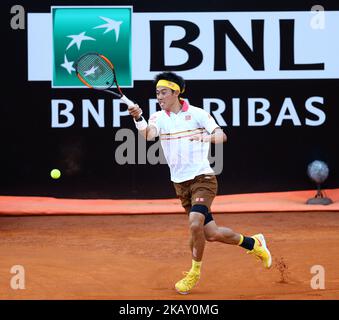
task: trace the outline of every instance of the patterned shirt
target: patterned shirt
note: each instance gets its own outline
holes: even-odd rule
[[[193,136],[197,134],[207,135],[212,133],[215,129],[219,127],[212,116],[203,109],[188,104],[181,99],[182,108],[177,114],[162,110],[151,115],[148,124],[154,126],[160,139],[165,158],[168,164],[172,181],[178,183],[193,179],[197,176],[203,174],[214,174],[213,170],[210,165],[208,158],[210,143],[208,142],[192,141],[188,140]]]

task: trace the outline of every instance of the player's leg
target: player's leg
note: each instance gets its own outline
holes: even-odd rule
[[[191,209],[191,203],[190,182],[185,182],[183,183],[174,183],[174,187],[177,195],[180,200],[183,207],[188,216],[189,216]],[[184,272],[185,277],[179,281],[175,284],[175,288],[179,294],[187,294],[195,285],[199,278],[193,273],[188,272]],[[191,255],[193,253],[193,241],[191,233],[190,236],[189,242]]]
[[[191,211],[189,217],[189,226],[191,238],[192,252],[192,259],[198,262],[202,260],[205,244],[204,223],[205,218],[203,214],[200,212]]]
[[[211,204],[216,195],[217,191],[217,181],[215,175],[202,175],[195,177],[191,185],[191,200],[190,227],[191,233],[192,263],[193,266],[195,260],[196,261],[201,262],[203,253],[203,250],[205,246],[205,230],[204,232],[205,225],[209,223],[214,218],[209,213]],[[200,269],[196,271],[200,272]]]
[[[185,194],[190,194],[190,203],[191,207],[189,217],[189,224],[191,236],[190,241],[190,246],[192,254],[192,266],[190,270],[186,275],[186,277],[181,280],[176,284],[176,288],[179,293],[188,293],[195,285],[200,278],[200,274],[205,243],[204,225],[208,222],[210,217],[208,214],[210,205],[215,197],[217,190],[217,182],[215,176],[211,175],[201,175],[194,178],[186,187],[189,188],[190,192]],[[186,192],[179,192],[181,195]],[[182,196],[182,203],[185,208],[183,200]]]
[[[190,251],[193,255],[193,242],[192,235],[190,232],[189,241],[189,245]],[[185,211],[187,214],[189,218],[189,216],[191,211],[191,207],[190,200],[189,198],[189,205],[184,206]]]
[[[205,244],[205,240],[204,238],[202,251],[200,255],[200,251],[202,240],[202,236],[205,237],[203,226],[207,223],[204,215],[198,212],[192,212],[191,199],[190,193],[185,193],[181,191],[179,186],[175,189],[179,191],[179,197],[187,215],[189,216],[189,230],[190,228],[189,245],[190,251],[192,255],[192,260],[197,261],[201,261]],[[194,246],[193,243],[196,242],[198,249],[193,250]],[[197,257],[193,258],[195,257],[197,251],[199,252]],[[192,268],[195,262],[192,261]],[[201,257],[199,260],[199,255]],[[203,233],[203,235],[200,234]]]
[[[196,208],[193,206],[191,211],[189,215],[190,243],[191,250],[192,254],[192,266],[189,271],[184,273],[185,277],[176,283],[175,287],[177,291],[182,294],[187,294],[191,290],[192,290],[197,283],[200,277],[200,272],[203,254],[205,246],[204,223],[205,217],[203,213],[195,210],[200,210],[200,208]],[[207,208],[203,210],[207,210]]]
[[[211,220],[209,223],[204,226],[204,232],[206,240],[210,242],[214,242],[215,241],[224,243],[228,244],[237,245],[239,244],[241,238],[240,234],[233,231],[232,229],[224,227],[218,227],[215,221]],[[254,245],[254,240],[253,243]]]
[[[213,220],[204,226],[204,231],[205,237],[207,241],[211,242],[215,241],[233,245],[238,245],[248,250],[247,253],[253,254],[255,256],[260,260],[261,260],[266,268],[270,268],[272,264],[272,260],[271,255],[267,247],[265,239],[263,235],[259,234],[249,237],[243,235],[235,232],[229,228],[223,227],[218,227],[214,220]]]
[[[190,233],[189,240],[189,245],[191,253],[193,253],[193,241],[192,236]]]
[[[187,294],[197,283],[200,277],[200,272],[201,262],[204,250],[205,244],[204,226],[205,216],[204,214],[208,212],[208,208],[206,206],[200,205],[192,207],[192,185],[196,181],[191,181],[178,184],[174,184],[177,196],[181,199],[181,203],[189,217],[189,221],[190,237],[189,241],[192,258],[192,268],[187,272],[185,272],[185,277],[176,283],[175,287],[178,292],[182,294]]]

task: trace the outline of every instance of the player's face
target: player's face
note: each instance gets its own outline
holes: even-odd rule
[[[175,106],[178,100],[178,92],[176,91],[170,90],[172,89],[165,87],[161,86],[156,88],[156,94],[159,104],[162,109],[166,111],[170,111],[173,106]]]

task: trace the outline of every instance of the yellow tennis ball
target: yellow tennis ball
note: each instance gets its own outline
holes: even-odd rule
[[[57,179],[60,178],[61,174],[60,170],[56,169],[52,169],[54,170],[51,170],[50,174],[53,179]]]

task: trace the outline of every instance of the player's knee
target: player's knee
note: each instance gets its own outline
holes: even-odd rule
[[[191,233],[199,233],[203,231],[203,224],[201,222],[197,221],[192,221],[190,224],[190,229]]]

